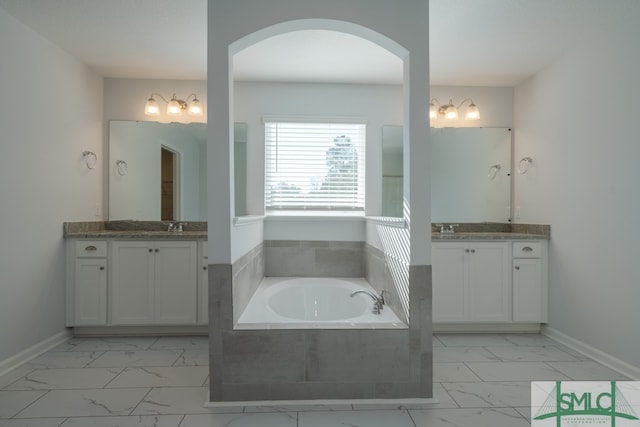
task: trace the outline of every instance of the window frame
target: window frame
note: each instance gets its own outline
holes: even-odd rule
[[[351,215],[364,216],[366,201],[366,144],[367,124],[365,119],[348,117],[311,117],[263,116],[264,127],[265,161],[264,207],[266,215],[280,215],[311,214],[321,216]],[[304,132],[314,128],[321,128],[319,134],[309,136],[310,144],[318,150],[323,150],[322,154],[315,152],[312,160],[305,169],[320,171],[319,161],[322,156],[326,169],[325,175],[312,177],[307,171],[293,174],[286,179],[299,179],[295,182],[282,181],[284,187],[306,195],[299,199],[300,203],[295,203],[296,197],[285,193],[283,197],[295,201],[278,203],[273,200],[272,189],[276,184],[273,162],[278,162],[273,156],[274,146],[285,139],[274,140],[270,129],[274,126],[283,126],[294,133],[293,138],[305,138]],[[344,185],[344,173],[348,177],[351,172],[338,169],[336,165],[330,166],[328,157],[331,150],[350,142],[348,149],[356,153],[343,163],[356,169],[355,178],[356,182],[352,189]],[[313,192],[325,187],[343,190],[347,193],[356,191],[351,199],[338,191],[330,191],[325,201],[319,192],[308,198]],[[286,147],[290,154],[296,155],[295,142],[288,139],[279,151]],[[300,127],[300,135],[295,135],[296,125]],[[346,135],[350,141],[337,139]],[[332,179],[329,170],[334,167],[334,174]],[[322,179],[321,187],[318,187],[318,179]],[[344,132],[350,127],[356,130]],[[322,143],[314,142],[314,137]],[[303,184],[302,179],[309,179]],[[277,165],[282,165],[281,160]]]

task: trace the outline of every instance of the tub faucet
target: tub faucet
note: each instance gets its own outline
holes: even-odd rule
[[[372,292],[368,290],[362,289],[361,290],[357,290],[351,293],[350,298],[359,293],[363,293],[370,296],[374,301],[374,307],[372,311],[375,314],[380,314],[380,310],[382,309],[384,304],[384,300],[383,295],[379,296],[376,295]]]

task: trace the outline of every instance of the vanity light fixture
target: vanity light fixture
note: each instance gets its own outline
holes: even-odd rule
[[[160,114],[160,109],[158,103],[154,97],[157,96],[167,103],[167,107],[166,114],[169,116],[180,116],[186,111],[189,116],[201,117],[203,114],[203,107],[201,103],[198,99],[195,93],[188,95],[185,100],[178,99],[174,92],[172,99],[168,100],[158,93],[152,93],[150,96],[145,105],[144,111],[146,115],[157,116]],[[190,102],[188,101],[193,96],[193,100]]]
[[[450,98],[449,104],[443,105],[434,97],[430,102],[429,117],[431,120],[436,119],[441,116],[448,120],[459,120],[459,113],[458,111],[468,100],[470,103],[465,112],[465,120],[479,120],[480,116],[479,109],[470,97],[465,99],[456,107]]]

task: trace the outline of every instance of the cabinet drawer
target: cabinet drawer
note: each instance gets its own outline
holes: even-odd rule
[[[533,241],[534,242],[525,242],[513,242],[513,258],[540,258],[541,254],[541,243]]]
[[[107,257],[107,241],[88,241],[76,241],[76,245],[75,250],[76,257]]]

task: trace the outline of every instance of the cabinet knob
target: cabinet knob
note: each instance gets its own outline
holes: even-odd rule
[[[104,266],[103,266],[102,266],[99,268],[101,271],[106,269],[105,268]]]
[[[532,252],[533,250],[533,248],[529,246],[525,246],[527,247],[523,247],[522,250],[524,252]]]
[[[149,247],[148,252],[152,253],[150,252],[153,252],[153,250],[154,249],[150,248]]]
[[[471,251],[469,249],[465,249],[465,253],[469,253]]]
[[[156,253],[160,251],[159,250],[157,247],[155,250]]]
[[[475,253],[475,249],[471,249],[471,253]]]
[[[202,268],[203,270],[207,270],[207,266],[203,266]]]
[[[93,245],[90,245],[84,248],[86,249],[84,250],[89,251],[96,251],[97,249],[97,247]]]
[[[519,270],[520,268],[520,266],[515,266],[515,268],[514,266],[515,270]]]

